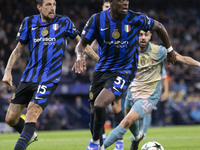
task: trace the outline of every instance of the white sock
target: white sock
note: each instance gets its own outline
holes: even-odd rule
[[[122,140],[118,140],[119,142],[123,142],[123,138]]]
[[[102,135],[103,139],[105,139],[106,138],[106,134],[105,133]]]
[[[95,144],[99,144],[99,140],[93,141],[95,140],[91,139],[91,142]]]

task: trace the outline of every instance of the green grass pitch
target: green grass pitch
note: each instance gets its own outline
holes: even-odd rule
[[[197,126],[187,126],[155,127],[149,128],[148,132],[147,133],[147,138],[141,142],[139,147],[141,148],[141,146],[145,143],[149,141],[156,141],[162,144],[165,149],[166,150],[200,150],[200,126],[196,125]],[[38,132],[39,137],[39,141],[33,143],[26,149],[29,150],[85,150],[90,140],[91,136],[89,130],[73,130],[69,131],[65,130],[66,131],[51,131],[41,132],[43,131]],[[3,133],[5,134],[0,134],[0,150],[11,150],[13,149],[19,135],[19,134],[15,133],[11,133],[7,134]],[[129,131],[125,134],[124,138],[125,144],[125,149],[123,150],[129,150],[131,143],[129,139],[130,133]],[[107,150],[112,150],[114,149],[114,145],[110,146],[112,147],[107,148]],[[107,135],[109,132],[111,131],[107,131]]]

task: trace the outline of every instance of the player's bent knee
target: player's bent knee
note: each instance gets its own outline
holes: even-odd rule
[[[11,126],[15,126],[19,121],[21,114],[26,105],[16,104],[10,103],[5,119],[6,123],[7,123]]]
[[[25,122],[36,122],[41,113],[42,113],[43,109],[42,107],[37,104],[31,104],[28,108],[27,110]]]
[[[19,121],[19,117],[14,116],[16,115],[11,115],[7,114],[5,118],[6,123],[10,125],[11,126],[15,126]]]
[[[121,110],[121,106],[115,106],[113,107],[112,108],[113,112],[115,113],[119,113]]]
[[[127,119],[123,119],[121,123],[121,126],[126,129],[127,129],[131,126],[132,122],[132,121]]]

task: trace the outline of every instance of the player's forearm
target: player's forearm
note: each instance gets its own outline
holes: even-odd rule
[[[100,61],[99,60],[99,57],[98,56],[90,46],[85,43],[84,42],[80,37],[81,36],[76,36],[75,40],[76,39],[78,43],[75,49],[76,54],[77,58],[78,59],[79,59],[83,56],[83,52],[88,56],[94,60],[96,62]]]
[[[19,59],[22,53],[22,49],[17,46],[13,51],[10,56],[6,67],[5,70],[5,72],[11,72],[12,69],[17,59],[18,60]]]
[[[88,45],[87,45],[84,52],[85,52],[85,54],[91,58],[96,62],[100,61],[99,60],[99,57],[92,48]]]
[[[185,64],[193,66],[197,66],[200,67],[200,62],[193,59],[193,58],[186,56],[176,55],[177,61],[181,62]]]
[[[75,48],[75,52],[77,57],[77,59],[81,59],[83,56],[83,52],[86,46],[81,39],[76,46]]]
[[[164,45],[167,49],[171,46],[168,33],[167,32],[165,28],[162,24],[157,21],[155,21],[154,24],[153,30],[156,31],[157,34],[162,41]]]

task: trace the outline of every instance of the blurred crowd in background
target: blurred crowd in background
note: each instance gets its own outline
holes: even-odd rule
[[[71,71],[72,65],[76,59],[74,51],[76,43],[68,40],[63,60],[62,77],[61,81],[54,95],[51,99],[48,106],[44,111],[37,124],[38,130],[49,130],[72,129],[88,128],[90,110],[88,100],[88,93],[90,84],[90,80],[92,75],[95,62],[87,58],[87,70],[83,75],[78,75]],[[183,0],[181,3],[176,0],[172,1],[156,0],[150,2],[134,0],[135,1],[130,1],[130,8],[135,11],[140,11],[157,20],[164,24],[168,32],[174,49],[181,54],[190,56],[199,61],[200,61],[200,11],[199,9],[200,1],[191,0],[190,3]],[[169,99],[165,102],[161,102],[161,108],[154,112],[152,124],[156,126],[161,125],[195,124],[200,124],[200,67],[193,67],[177,63],[173,66],[168,66],[166,63],[166,68],[168,76],[169,86]],[[0,80],[2,78],[6,64],[10,55],[17,43],[15,39],[17,33],[20,25],[24,17],[39,13],[36,7],[36,2],[32,0],[25,0],[21,1],[15,0],[10,1],[6,0],[0,0]],[[102,0],[85,1],[73,2],[65,0],[57,0],[57,13],[68,16],[75,25],[77,29],[81,32],[86,22],[92,14],[101,11]],[[5,122],[4,120],[7,109],[13,93],[19,83],[22,73],[26,66],[28,53],[28,47],[16,64],[13,70],[13,82],[14,84],[11,90],[7,90],[6,86],[0,81],[0,122]],[[108,108],[108,118],[111,122],[111,126],[115,126],[112,123],[113,114],[110,108]],[[158,44],[162,44],[154,34],[152,41]]]

